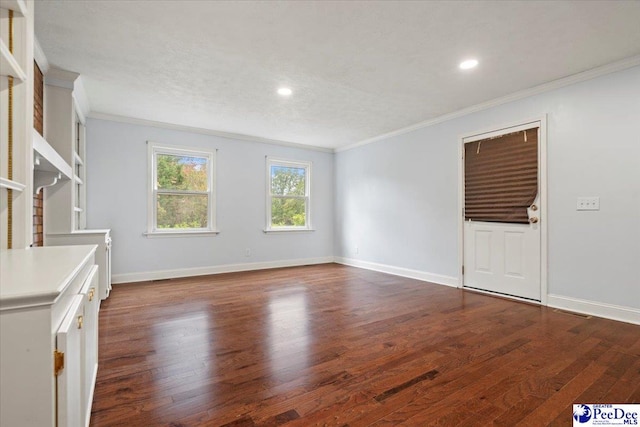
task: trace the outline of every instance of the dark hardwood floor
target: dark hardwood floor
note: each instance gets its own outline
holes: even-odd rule
[[[403,425],[407,426],[572,425],[572,403],[640,403],[640,326],[564,313],[541,307],[335,264],[229,274],[114,286],[111,297],[101,304],[99,367],[91,426],[336,426]]]

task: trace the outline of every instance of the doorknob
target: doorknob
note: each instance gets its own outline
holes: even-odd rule
[[[529,222],[533,224],[537,223],[538,222],[538,218],[537,217],[533,217],[529,219]]]
[[[530,209],[533,211],[537,211],[538,208],[537,205],[533,204],[530,207]]]

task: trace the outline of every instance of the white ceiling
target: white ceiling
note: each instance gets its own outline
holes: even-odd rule
[[[36,2],[35,33],[51,65],[81,73],[93,112],[123,116],[330,148],[339,148],[468,107],[622,59],[640,54],[640,1],[448,1],[444,2],[372,1],[268,1],[262,2],[61,0]],[[457,68],[459,61],[474,56],[481,62],[477,69],[463,72]],[[287,99],[275,94],[279,86],[290,86],[295,93]]]

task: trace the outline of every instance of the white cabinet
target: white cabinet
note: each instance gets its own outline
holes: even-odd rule
[[[91,412],[90,410],[97,373],[98,325],[97,295],[95,294],[97,287],[97,266],[93,266],[85,283],[79,294],[74,296],[69,309],[56,334],[56,350],[64,355],[64,367],[57,375],[58,409],[58,426],[89,426]]]
[[[83,417],[84,425],[88,425],[91,413],[90,406],[93,399],[93,393],[97,377],[98,363],[98,310],[99,306],[98,289],[98,279],[99,267],[94,265],[89,277],[80,293],[84,301],[83,319],[80,326],[83,330],[81,347],[83,364],[81,394],[84,404],[81,406],[84,412]]]
[[[43,247],[0,252],[0,374],[0,426],[72,427],[88,425],[97,370],[98,325],[96,292],[98,284],[97,268],[94,264],[96,246]]]
[[[64,366],[57,376],[57,387],[58,403],[57,407],[58,417],[58,425],[65,426],[82,426],[83,411],[82,374],[84,368],[82,360],[83,295],[75,295],[73,299],[69,310],[56,334],[56,349],[64,358]]]
[[[96,263],[99,268],[99,286],[97,292],[98,298],[102,300],[106,299],[109,295],[111,288],[111,242],[110,229],[93,229],[91,230],[79,230],[69,233],[52,233],[46,232],[44,240],[45,246],[78,245],[83,245],[94,244],[98,245],[96,253]]]

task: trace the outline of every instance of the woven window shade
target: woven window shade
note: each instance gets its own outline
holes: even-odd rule
[[[529,223],[527,209],[534,201],[538,192],[538,127],[465,144],[465,219],[475,221],[521,223]]]

